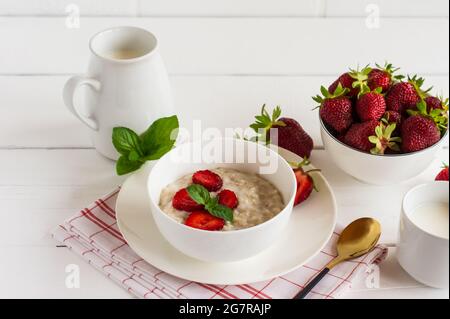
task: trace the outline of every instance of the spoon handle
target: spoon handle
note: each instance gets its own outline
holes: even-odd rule
[[[325,267],[321,272],[304,287],[293,299],[304,299],[308,294],[317,284],[329,271],[330,269],[327,267]]]

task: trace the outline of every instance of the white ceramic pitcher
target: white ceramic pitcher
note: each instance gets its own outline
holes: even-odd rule
[[[146,130],[153,121],[164,116],[173,115],[173,109],[168,76],[162,59],[158,51],[157,38],[151,33],[141,28],[125,26],[112,28],[102,31],[92,37],[89,44],[91,54],[89,66],[86,75],[74,76],[67,81],[63,93],[64,102],[68,109],[90,129],[91,138],[96,149],[103,155],[112,159],[117,159],[118,155],[112,144],[112,129],[117,126],[124,126],[132,129],[139,134]],[[83,112],[78,105],[74,105],[74,95],[77,88],[83,85],[87,86],[84,110]]]

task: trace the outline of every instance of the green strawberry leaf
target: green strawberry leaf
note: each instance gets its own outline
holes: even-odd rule
[[[327,89],[323,86],[321,86],[320,90],[322,94],[324,97],[328,97],[329,95],[329,93]],[[343,88],[342,87],[341,83],[339,83],[336,89],[337,91],[339,88]]]
[[[272,121],[275,122],[276,122],[281,115],[282,112],[280,106],[275,106],[277,107],[273,110],[272,117]]]
[[[369,136],[369,141],[374,144],[377,144],[379,141],[379,139],[375,136]]]
[[[396,125],[397,124],[393,123],[387,126],[383,135],[384,138],[389,139],[390,139],[392,134],[395,130],[396,129]]]

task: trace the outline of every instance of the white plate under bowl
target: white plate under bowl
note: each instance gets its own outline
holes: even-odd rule
[[[142,258],[160,270],[187,280],[210,284],[225,285],[243,284],[267,280],[288,273],[304,264],[321,250],[330,238],[335,227],[337,212],[335,197],[329,184],[320,173],[314,173],[314,179],[320,192],[313,192],[310,198],[305,202],[294,208],[287,230],[276,242],[259,254],[241,261],[229,263],[209,263],[194,259],[183,254],[169,244],[159,232],[151,214],[149,200],[146,185],[148,175],[151,169],[149,165],[126,179],[119,193],[116,205],[116,215],[119,228],[122,234],[132,249]],[[284,149],[279,149],[279,153],[287,160],[297,162],[302,158]]]

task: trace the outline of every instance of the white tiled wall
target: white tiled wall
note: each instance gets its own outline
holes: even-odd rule
[[[364,16],[374,8],[371,4],[377,5],[381,16],[392,17],[449,17],[449,0],[94,0],[0,0],[0,16],[63,16],[68,6],[73,3],[78,6],[82,15],[90,16],[233,16],[320,17],[335,17]]]

